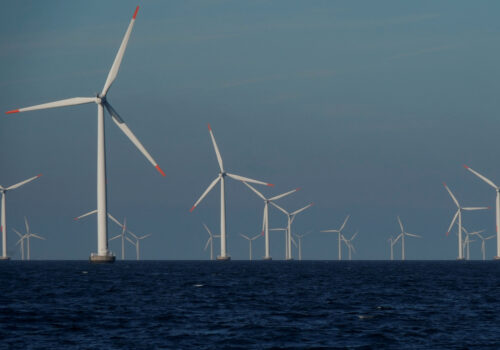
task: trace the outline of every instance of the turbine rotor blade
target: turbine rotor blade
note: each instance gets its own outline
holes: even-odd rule
[[[268,200],[273,201],[284,197],[289,195],[290,194],[291,194],[298,191],[299,190],[301,189],[299,188],[292,190],[287,192],[273,197]]]
[[[136,147],[146,158],[157,170],[162,176],[166,175],[142,144],[129,128],[122,118],[118,114],[114,108],[107,102],[105,102],[104,105],[111,116],[114,122],[120,129],[130,140]]]
[[[129,241],[132,245],[136,246],[136,243],[132,241],[129,237],[125,237],[127,241]]]
[[[26,215],[24,218],[26,230],[27,233],[30,233],[30,229]]]
[[[249,237],[245,235],[240,233],[240,237],[241,236],[244,238],[248,240],[250,240],[250,238]]]
[[[476,171],[472,169],[466,165],[464,165],[465,168],[474,174],[488,184],[494,188],[497,189],[499,188],[494,182],[482,175]]]
[[[190,210],[191,213],[205,197],[213,188],[221,178],[221,175],[219,175],[207,188],[203,194],[201,196],[196,202]]]
[[[135,21],[139,9],[139,5],[137,7],[127,29],[124,37],[118,51],[110,70],[106,81],[100,96],[106,96],[107,93],[110,87],[116,78],[118,72],[130,37]]]
[[[16,189],[38,178],[42,176],[42,174],[39,174],[39,175],[32,177],[26,180],[20,182],[16,184],[10,186],[5,189],[5,190],[9,191],[10,190]]]
[[[211,238],[213,236],[210,230],[204,222],[203,225],[208,233]]]
[[[209,245],[209,244],[212,239],[212,237],[209,237],[204,248],[205,251],[208,247]]]
[[[458,209],[452,220],[452,221],[447,231],[447,236],[450,233],[453,226],[460,212],[460,209]]]
[[[307,209],[313,205],[315,203],[311,203],[307,205],[306,206],[291,213],[290,215],[294,216],[303,211]],[[347,217],[346,221],[348,219]]]
[[[252,186],[247,183],[248,182],[242,181],[243,183],[244,184],[249,188],[262,199],[265,200],[266,200],[266,199],[262,193],[257,190]]]
[[[460,207],[459,203],[451,191],[446,184],[447,183],[443,183],[443,184],[445,188],[448,192],[454,202],[459,209]]]
[[[399,216],[397,217],[401,230],[401,232],[404,232],[403,224],[402,223]]]
[[[91,103],[98,103],[99,99],[96,97],[75,97],[77,98],[72,98],[41,104],[9,111],[6,112],[6,114],[10,114],[14,113],[31,111],[36,110],[47,109],[68,106],[77,105]]]
[[[226,173],[226,175],[236,180],[244,182],[248,182],[258,184],[269,186],[275,186],[272,184],[261,181],[252,179],[234,174]]]
[[[271,204],[275,207],[281,211],[286,215],[288,215],[286,216],[290,215],[287,211],[278,205],[273,202],[270,202],[270,204]]]
[[[489,207],[462,207],[464,208],[460,208],[467,211],[484,210],[488,210],[491,208]]]
[[[94,210],[79,216],[74,218],[74,220],[78,220],[87,216],[97,213],[97,209],[95,210]]]
[[[120,235],[118,235],[110,239],[108,240],[111,241],[120,237],[122,236]]]
[[[13,229],[13,230],[22,240],[23,236],[20,232],[15,229]]]
[[[342,225],[340,229],[339,228],[339,232],[343,230],[346,224],[350,217],[350,215],[347,215],[347,216]]]
[[[30,236],[43,240],[46,240],[46,238],[45,238],[33,233],[31,233]]]

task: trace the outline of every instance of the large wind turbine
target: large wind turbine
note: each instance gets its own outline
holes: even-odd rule
[[[399,217],[400,216],[397,217],[401,230],[401,232],[396,238],[393,242],[393,244],[397,244],[396,243],[400,238],[402,242],[402,260],[405,260],[405,236],[408,236],[417,238],[421,238],[422,237],[418,235],[405,232],[403,225]]]
[[[220,231],[221,239],[221,255],[217,257],[217,260],[229,260],[230,258],[227,252],[226,243],[226,226],[225,203],[225,177],[227,176],[235,180],[270,186],[275,186],[272,184],[268,183],[225,172],[222,159],[211,128],[210,124],[208,124],[208,128],[215,152],[220,169],[220,173],[207,188],[190,210],[191,213],[211,190],[215,187],[218,182],[220,182],[220,223],[221,227]]]
[[[97,104],[97,123],[98,127],[97,154],[97,212],[98,216],[97,225],[97,254],[92,253],[90,257],[90,262],[114,262],[115,258],[108,249],[107,218],[106,219],[107,207],[107,199],[105,145],[104,112],[104,106],[111,116],[113,121],[158,171],[165,177],[165,174],[156,162],[110,104],[106,98],[108,91],[116,78],[133,28],[139,7],[137,7],[126,32],[114,61],[112,65],[101,93],[94,97],[76,97],[14,110],[5,113],[13,113],[44,109],[92,103]]]
[[[31,232],[30,229],[27,218],[25,217],[24,216],[25,222],[26,233],[22,236],[18,231],[14,229],[15,232],[21,237],[17,243],[17,244],[21,243],[21,249],[23,249],[22,258],[23,261],[24,259],[24,249],[23,240],[26,239],[27,243],[27,259],[29,262],[30,258],[30,238],[33,237],[42,240],[46,240],[45,238]]]
[[[18,188],[42,176],[41,174],[38,175],[5,188],[2,186],[0,186],[0,192],[2,193],[1,206],[1,219],[0,230],[2,233],[2,255],[0,258],[0,260],[9,260],[9,257],[7,255],[7,241],[6,234],[7,230],[6,225],[6,194],[7,192]]]
[[[343,239],[342,231],[344,228],[350,216],[351,215],[348,215],[341,226],[338,230],[336,229],[322,230],[321,232],[329,233],[331,232],[338,233],[338,260],[342,260],[342,252],[341,247],[342,237]]]
[[[209,237],[206,243],[204,250],[206,250],[207,249],[209,244],[210,244],[210,260],[214,260],[213,255],[214,251],[213,246],[213,242],[214,238],[220,238],[220,235],[213,235],[212,233],[206,224],[203,223],[203,225],[208,233],[209,235]]]
[[[263,194],[253,187],[244,181],[242,182],[248,187],[258,196],[264,201],[263,225],[262,230],[265,236],[265,255],[264,260],[271,260],[270,252],[269,235],[268,206],[270,202],[277,200],[295,192],[299,190],[300,188],[295,189],[279,195],[270,198],[266,198]]]
[[[463,260],[462,235],[462,210],[468,211],[481,210],[489,209],[489,207],[461,207],[458,201],[453,194],[446,184],[447,183],[443,183],[444,186],[457,207],[457,211],[453,218],[451,223],[448,229],[447,234],[448,235],[452,228],[458,216],[458,260]]]
[[[240,236],[247,240],[248,240],[249,244],[249,259],[251,262],[252,258],[252,243],[253,241],[263,235],[261,233],[253,237],[249,237],[245,235],[240,233]]]
[[[293,240],[292,235],[291,226],[294,220],[296,215],[312,206],[315,203],[311,203],[302,208],[290,213],[275,203],[274,202],[270,202],[271,204],[284,213],[287,217],[287,244],[286,255],[285,259],[287,260],[291,260],[292,258],[292,252],[291,248],[292,240]]]
[[[494,182],[480,174],[466,165],[464,165],[465,168],[495,189],[496,193],[496,224],[497,246],[497,253],[494,259],[500,259],[500,187],[495,184]]]

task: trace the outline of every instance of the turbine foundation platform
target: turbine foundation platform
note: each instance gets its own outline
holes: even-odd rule
[[[289,261],[295,260],[292,258],[287,258],[284,260]]]
[[[229,256],[221,257],[223,256],[217,256],[217,261],[227,261],[231,260],[231,257]]]
[[[263,257],[263,259],[261,260],[268,261],[272,260],[272,257]]]
[[[7,261],[10,260],[10,257],[0,257],[0,261],[1,260]]]
[[[495,260],[500,260],[500,257],[498,256],[496,256],[492,259]]]
[[[99,255],[92,253],[89,259],[90,263],[114,263],[115,261],[115,256],[113,255]]]

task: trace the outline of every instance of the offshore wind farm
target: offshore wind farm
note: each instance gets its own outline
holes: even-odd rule
[[[0,103],[6,112],[0,119],[1,262],[0,348],[76,349],[89,348],[283,349],[300,348],[397,349],[497,349],[500,336],[499,317],[500,188],[496,179],[500,171],[497,153],[499,60],[497,2],[479,5],[461,0],[423,3],[371,2],[229,1],[107,2],[16,1],[3,4],[5,16],[0,24]]]

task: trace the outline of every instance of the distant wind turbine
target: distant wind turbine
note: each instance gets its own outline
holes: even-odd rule
[[[495,189],[496,193],[496,225],[497,247],[497,253],[495,257],[493,258],[498,259],[500,259],[500,187],[498,186],[492,181],[466,165],[464,165],[465,168]]]
[[[303,260],[302,259],[302,253],[301,244],[302,238],[303,238],[311,233],[313,231],[310,231],[304,234],[295,234],[295,236],[298,240],[298,249],[299,261]]]
[[[466,251],[465,257],[466,255],[466,260],[470,260],[470,243],[474,242],[474,240],[471,240],[470,237],[471,235],[475,235],[475,234],[484,232],[484,230],[472,232],[470,232],[464,227],[462,227],[464,232],[465,232],[466,236],[464,240],[463,247],[464,251]]]
[[[1,219],[0,230],[2,233],[2,255],[0,258],[0,260],[9,260],[9,257],[7,255],[7,240],[6,235],[7,231],[6,222],[6,194],[7,192],[18,188],[42,176],[42,174],[38,175],[5,188],[2,186],[0,186],[0,191],[2,195],[1,204]]]
[[[405,260],[405,236],[413,237],[417,238],[421,238],[422,237],[418,235],[405,232],[403,225],[399,217],[400,216],[397,217],[401,230],[401,232],[396,238],[393,242],[393,244],[397,244],[395,243],[400,239],[401,239],[402,245],[402,260]]]
[[[320,232],[331,233],[329,232],[338,233],[338,260],[342,260],[342,252],[341,245],[343,238],[342,231],[344,228],[350,216],[349,214],[345,219],[343,223],[339,229],[335,229],[323,230]],[[347,244],[347,243],[345,244],[349,247]]]
[[[247,240],[248,240],[249,244],[249,259],[251,262],[252,258],[252,242],[261,236],[263,235],[261,234],[259,234],[251,238],[245,235],[240,233],[240,236]]]
[[[457,207],[457,211],[453,218],[451,223],[448,229],[447,234],[448,235],[452,228],[457,218],[458,218],[458,260],[463,260],[462,234],[462,210],[468,211],[481,210],[485,210],[490,208],[488,207],[461,207],[458,201],[453,194],[447,185],[444,182],[443,184],[448,193]]]
[[[390,260],[393,261],[394,259],[393,249],[395,242],[394,243],[394,238],[391,236],[388,240],[388,241],[390,244]]]
[[[263,222],[262,231],[265,236],[265,255],[264,260],[271,260],[270,250],[269,237],[269,225],[268,216],[269,218],[268,211],[269,203],[289,195],[299,190],[300,188],[295,189],[279,195],[270,198],[266,198],[262,193],[244,181],[242,182],[249,188],[258,196],[264,201],[264,205]]]
[[[26,235],[22,235],[20,232],[15,229],[12,230],[20,237],[20,238],[16,244],[16,245],[20,244],[21,256],[21,260],[25,260],[24,253],[24,240],[26,237]]]
[[[297,214],[298,214],[312,206],[315,203],[311,203],[302,208],[290,213],[275,203],[273,202],[269,202],[287,216],[287,243],[286,256],[286,260],[291,260],[292,258],[292,251],[291,247],[293,238],[292,235],[291,226]]]
[[[244,182],[270,186],[275,186],[272,184],[228,173],[224,170],[223,162],[214,136],[210,124],[208,124],[208,128],[213,145],[216,155],[220,170],[219,175],[212,182],[190,210],[191,213],[211,190],[220,182],[220,223],[221,227],[220,231],[221,239],[221,255],[217,257],[217,260],[229,260],[230,258],[227,252],[226,237],[226,221],[225,198],[225,177],[227,176],[235,180]]]
[[[482,253],[483,261],[485,260],[485,241],[493,238],[497,236],[495,235],[494,235],[487,237],[486,238],[482,236],[482,235],[478,232],[473,234],[477,235],[480,238],[482,242],[481,245],[481,249]]]
[[[126,231],[136,239],[135,243],[128,237],[125,238],[136,247],[136,260],[140,260],[140,241],[150,236],[151,236],[151,234],[147,234],[139,237],[130,231]]]
[[[166,175],[156,162],[107,100],[107,93],[116,78],[128,43],[135,21],[139,8],[137,6],[107,77],[105,84],[100,94],[94,97],[76,97],[14,110],[6,112],[7,114],[21,112],[92,103],[97,104],[97,119],[98,129],[97,133],[98,137],[97,144],[97,213],[98,217],[97,222],[97,254],[92,253],[90,257],[90,262],[114,262],[115,258],[108,249],[107,216],[107,204],[105,142],[104,115],[104,106],[111,116],[113,121],[157,170],[164,176]]]
[[[110,239],[109,241],[111,241],[118,238],[121,238],[122,259],[123,260],[125,260],[125,244],[124,244],[126,237],[126,218],[124,218],[123,224],[122,224],[117,221],[113,220],[115,218],[111,219],[120,226],[122,227],[122,232],[119,234]]]
[[[346,236],[342,235],[343,242],[344,241],[348,248],[348,254],[349,260],[352,260],[351,255],[352,257],[352,252],[356,252],[356,251],[352,242],[356,237],[358,233],[358,231],[357,230],[349,240],[344,237]]]
[[[30,239],[31,237],[36,238],[42,240],[46,240],[45,238],[31,232],[30,229],[27,218],[25,217],[24,216],[25,222],[26,233],[23,235],[21,235],[18,231],[14,229],[14,230],[18,236],[22,236],[17,243],[17,244],[21,243],[21,249],[24,251],[23,240],[26,239],[27,243],[27,259],[29,262],[30,258]],[[24,260],[24,252],[23,252],[22,256],[22,260]]]
[[[206,224],[203,223],[203,225],[208,233],[209,235],[209,237],[206,243],[204,250],[206,250],[207,249],[209,244],[210,244],[210,260],[214,260],[214,255],[213,242],[214,238],[220,238],[220,235],[213,235],[209,228],[208,228]]]

